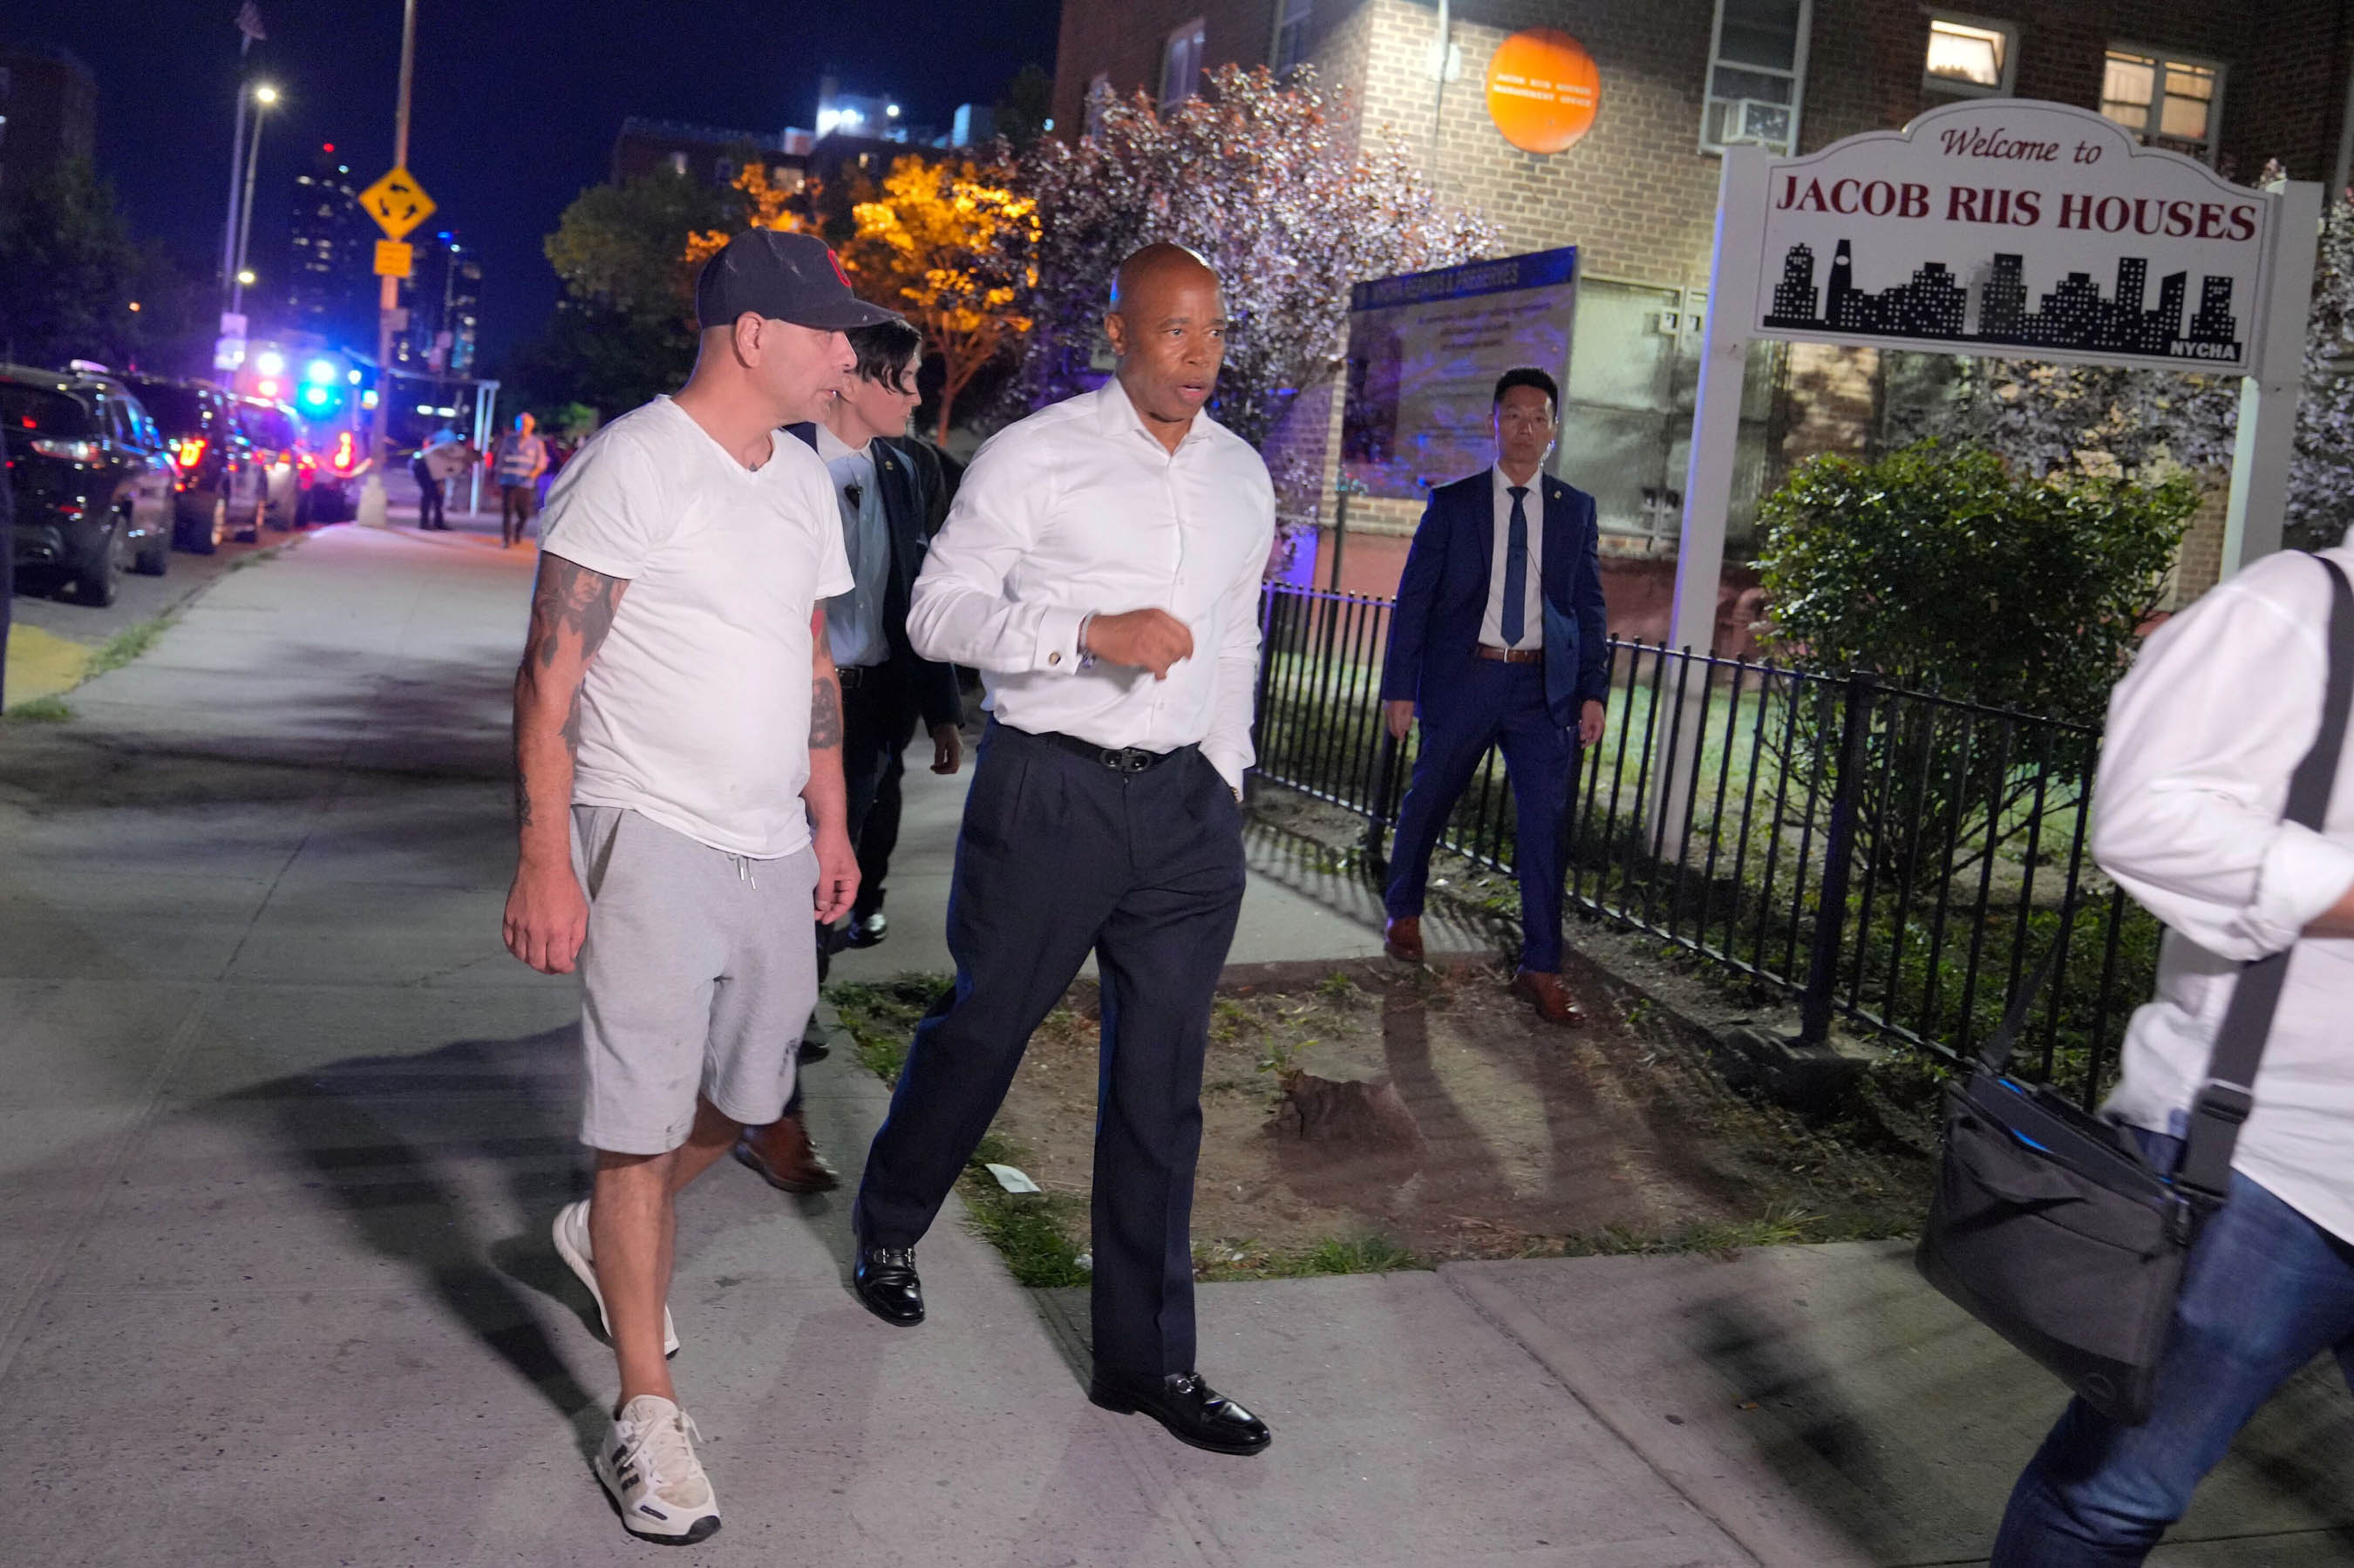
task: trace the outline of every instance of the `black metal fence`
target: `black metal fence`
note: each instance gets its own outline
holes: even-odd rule
[[[1571,908],[1653,935],[1797,1003],[1803,1037],[1819,1041],[1835,1020],[1952,1061],[1983,1044],[2012,992],[2057,943],[2052,983],[2038,1000],[2018,1063],[2092,1101],[2107,1080],[2126,1016],[2154,978],[2158,927],[2091,864],[2085,800],[2098,735],[2084,726],[1903,689],[1862,673],[1841,677],[1612,640],[1609,730],[1581,757],[1564,825]],[[1256,736],[1260,777],[1363,814],[1377,870],[1411,765],[1411,749],[1387,738],[1378,695],[1390,601],[1276,585],[1267,590]],[[1501,758],[1490,752],[1459,801],[1441,842],[1483,866],[1511,869],[1513,815]]]

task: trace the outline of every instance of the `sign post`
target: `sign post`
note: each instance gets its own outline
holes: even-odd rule
[[[1902,129],[1851,136],[1805,157],[1779,158],[1756,146],[1734,146],[1725,155],[1669,647],[1712,653],[1746,344],[1759,337],[2073,363],[2134,366],[2244,377],[2224,564],[2227,573],[2279,546],[2320,204],[2317,185],[2245,188],[2184,155],[2140,145],[2124,128],[2090,111],[2037,101],[1980,98],[1932,109]],[[1682,722],[1658,726],[1681,738],[1660,766],[1660,843],[1682,842],[1709,682],[1687,681]]]

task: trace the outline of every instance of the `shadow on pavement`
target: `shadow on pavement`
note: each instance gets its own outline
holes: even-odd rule
[[[511,1041],[460,1041],[419,1055],[357,1057],[253,1086],[216,1104],[235,1121],[259,1121],[259,1139],[299,1170],[307,1170],[354,1223],[366,1248],[408,1266],[434,1299],[578,1428],[587,1446],[601,1433],[602,1406],[554,1346],[518,1285],[561,1301],[595,1330],[595,1308],[541,1234],[493,1241],[482,1234],[480,1216],[489,1194],[469,1190],[487,1175],[524,1216],[545,1217],[577,1192],[579,1163],[574,1130],[578,1052],[577,1027]]]

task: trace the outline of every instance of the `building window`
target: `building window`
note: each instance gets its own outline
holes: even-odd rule
[[[2187,59],[2129,48],[2113,48],[2107,52],[2100,112],[2136,133],[2145,143],[2211,162],[2221,118],[2223,69],[2220,64]]]
[[[1734,143],[1758,143],[1785,154],[1794,151],[1798,132],[1812,0],[1718,0],[1701,138],[1703,150],[1719,152]]]
[[[668,154],[668,165],[674,175],[684,176],[688,172],[688,156],[684,151],[674,151]]]
[[[1205,26],[1203,19],[1196,18],[1177,27],[1169,35],[1164,48],[1159,101],[1162,107],[1172,107],[1198,93],[1205,50]]]
[[[1932,14],[1923,81],[1925,88],[1945,93],[1975,96],[2009,94],[2012,91],[2015,33],[2008,24],[1953,15]]]
[[[1280,76],[1308,59],[1312,0],[1280,0],[1276,8],[1276,25],[1270,57],[1274,70]]]

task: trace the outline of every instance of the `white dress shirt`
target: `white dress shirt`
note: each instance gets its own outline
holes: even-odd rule
[[[982,671],[989,709],[1000,722],[1032,733],[1062,732],[1104,747],[1166,751],[1195,742],[1232,788],[1255,759],[1250,738],[1258,647],[1258,600],[1274,531],[1273,490],[1263,461],[1243,440],[1199,415],[1173,454],[1148,429],[1117,379],[1007,427],[977,452],[913,590],[907,632],[917,653]],[[1147,670],[1082,660],[1077,636],[1085,617],[1159,607],[1189,626],[1194,652],[1157,682]]]
[[[2264,558],[2219,587],[2151,636],[2112,697],[2095,792],[2093,847],[2100,865],[2167,926],[2154,1000],[2137,1010],[2127,1028],[2121,1082],[2105,1108],[2125,1122],[2181,1136],[2242,962],[2296,945],[2233,1165],[2335,1236],[2354,1242],[2354,941],[2298,936],[2354,883],[2354,756],[2343,760],[2321,833],[2281,821],[2290,774],[2318,735],[2326,676],[2329,587],[2322,566],[2294,552]],[[2354,573],[2354,549],[2327,553]]]
[[[1480,627],[1479,642],[1490,647],[1540,648],[1543,644],[1542,573],[1543,504],[1540,473],[1532,476],[1522,501],[1527,530],[1527,573],[1523,597],[1523,633],[1517,642],[1508,643],[1503,633],[1502,620],[1512,497],[1510,492],[1512,483],[1498,464],[1490,469],[1493,483],[1493,533],[1488,596]]]

